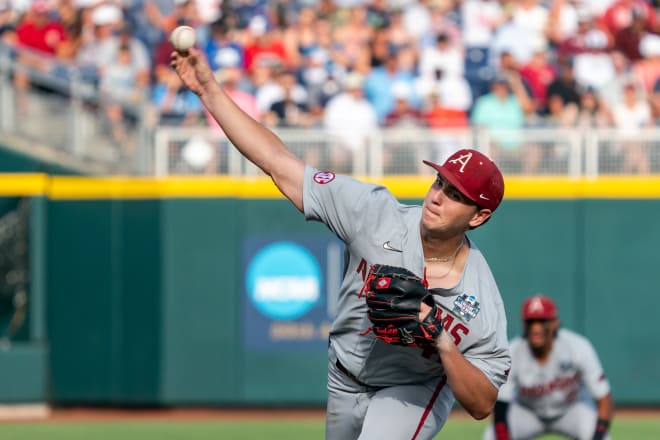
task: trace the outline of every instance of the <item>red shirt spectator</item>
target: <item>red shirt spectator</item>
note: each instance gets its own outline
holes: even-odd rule
[[[531,61],[520,70],[520,76],[529,83],[535,104],[536,111],[544,110],[546,106],[548,86],[553,82],[556,76],[555,69],[548,63],[547,56],[545,51],[536,51],[532,57]]]
[[[285,45],[276,30],[270,31],[267,30],[267,24],[264,18],[260,16],[256,16],[250,21],[249,32],[253,40],[245,45],[244,58],[244,66],[247,71],[251,71],[253,67],[256,63],[262,63],[274,65],[280,65],[289,66],[287,58]]]
[[[62,24],[49,18],[49,7],[46,1],[40,0],[36,0],[31,6],[24,19],[18,26],[16,30],[17,40],[19,45],[56,56],[57,50],[61,43],[67,40],[67,36],[66,31]]]
[[[646,0],[617,0],[607,9],[602,17],[602,23],[612,36],[616,35],[619,31],[632,25],[634,15],[638,15],[644,19],[646,24],[646,30],[650,32],[658,33],[660,30],[658,19],[652,6]]]

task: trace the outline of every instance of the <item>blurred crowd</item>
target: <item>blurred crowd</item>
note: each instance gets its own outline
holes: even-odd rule
[[[642,0],[151,0],[1,0],[0,31],[4,45],[33,49],[19,54],[20,62],[66,78],[70,71],[43,61],[54,58],[66,65],[75,65],[80,79],[91,81],[108,100],[107,115],[112,120],[123,119],[127,103],[146,100],[154,111],[155,123],[173,125],[215,124],[205,114],[198,98],[185,89],[169,66],[170,44],[167,37],[174,26],[186,24],[196,29],[198,43],[228,94],[250,115],[272,127],[321,127],[339,133],[352,133],[344,139],[347,152],[359,148],[360,135],[379,127],[426,127],[448,129],[479,127],[493,130],[493,139],[502,151],[517,148],[516,138],[497,130],[527,127],[612,127],[630,131],[655,125],[660,118],[660,27],[657,2]],[[625,170],[646,173],[642,154],[629,149]],[[15,74],[17,88],[31,87],[27,75]],[[537,160],[532,152],[528,155],[530,166]],[[115,136],[122,138],[120,123]]]

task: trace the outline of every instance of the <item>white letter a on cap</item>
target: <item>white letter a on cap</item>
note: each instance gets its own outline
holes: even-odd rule
[[[457,158],[450,161],[451,163],[456,164],[457,162],[461,164],[459,171],[462,173],[464,172],[464,169],[472,157],[472,153],[469,153],[462,155]]]

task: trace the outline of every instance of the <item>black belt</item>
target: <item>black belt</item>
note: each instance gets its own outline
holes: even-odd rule
[[[354,375],[343,366],[337,358],[336,365],[337,369],[356,383],[362,386],[367,387],[369,386],[367,385],[362,382]]]

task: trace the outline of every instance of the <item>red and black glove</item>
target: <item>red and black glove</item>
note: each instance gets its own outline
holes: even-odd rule
[[[442,331],[441,313],[428,290],[425,281],[406,269],[398,267],[377,264],[372,267],[362,291],[366,296],[366,301],[368,308],[368,316],[372,324],[370,330],[374,332],[376,337],[390,344],[409,346],[427,346],[433,343]],[[427,316],[422,320],[418,319],[422,303],[427,304],[431,309]]]

